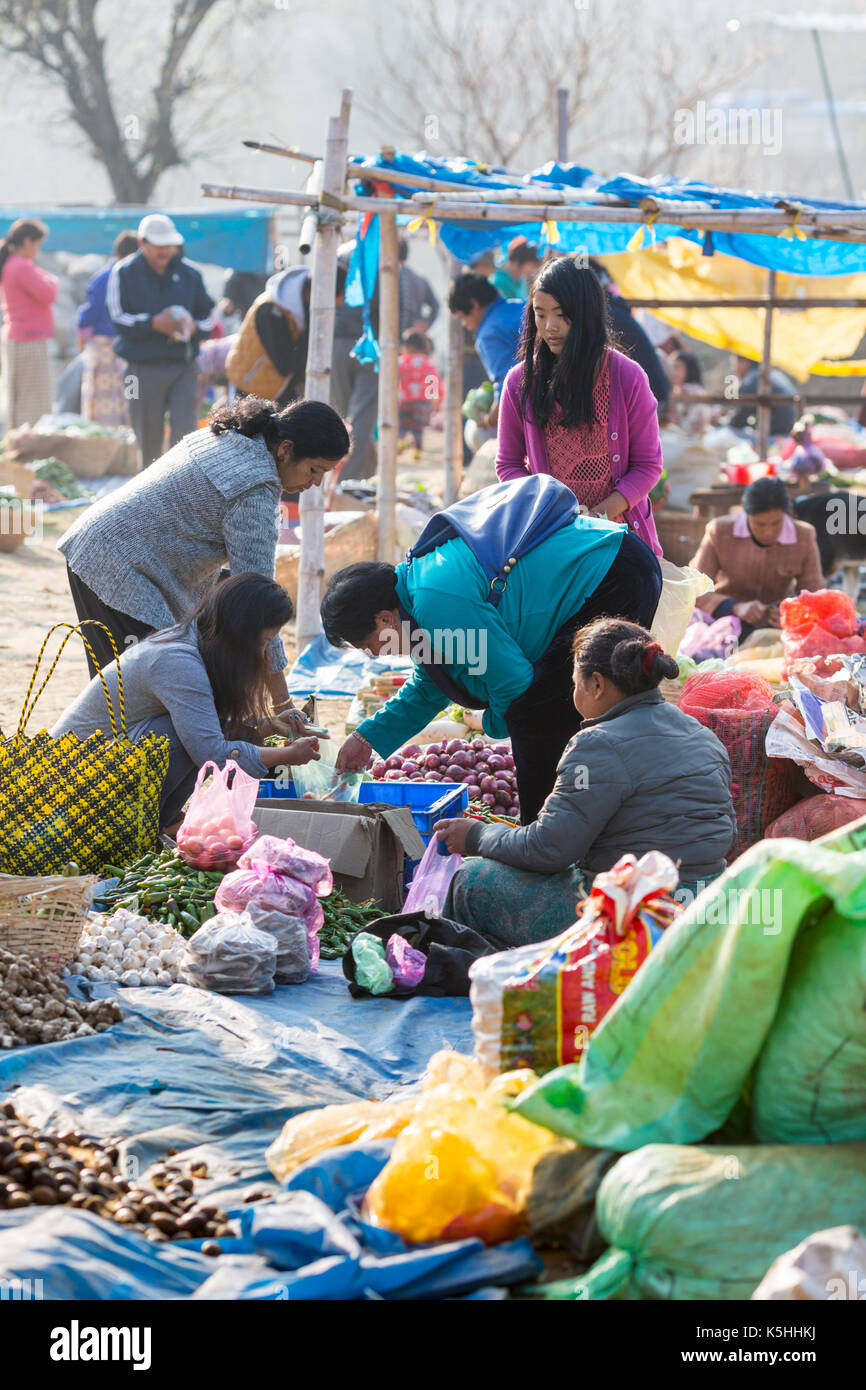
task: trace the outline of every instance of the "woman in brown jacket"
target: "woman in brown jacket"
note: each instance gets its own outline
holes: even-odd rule
[[[743,494],[743,510],[737,515],[716,518],[709,522],[691,565],[714,580],[715,590],[697,599],[697,606],[715,618],[733,614],[742,621],[744,637],[756,627],[779,626],[779,602],[790,595],[805,589],[814,591],[824,586],[815,530],[810,524],[793,520],[787,489],[778,478],[763,478],[751,484]]]

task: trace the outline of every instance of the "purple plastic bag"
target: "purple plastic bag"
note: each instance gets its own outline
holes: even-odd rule
[[[415,871],[403,909],[403,913],[422,912],[430,918],[441,914],[451,880],[462,862],[461,855],[448,853],[443,842],[434,837],[430,842],[424,855]]]
[[[706,615],[702,615],[702,620],[697,618],[697,613],[701,611],[696,609],[695,614],[678,649],[678,655],[690,657],[697,662],[709,659],[726,657],[735,649],[742,630],[741,620],[734,615],[729,615],[710,621],[707,626]]]
[[[410,946],[406,939],[397,932],[390,937],[386,947],[386,960],[393,974],[394,985],[406,988],[411,988],[419,984],[423,978],[428,960],[423,953]]]

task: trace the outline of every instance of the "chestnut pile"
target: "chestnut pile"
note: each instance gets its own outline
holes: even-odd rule
[[[0,1103],[0,1211],[35,1206],[68,1205],[93,1212],[159,1242],[181,1239],[203,1239],[202,1253],[216,1256],[222,1252],[217,1239],[233,1234],[226,1215],[217,1205],[194,1195],[194,1178],[207,1176],[207,1166],[194,1162],[186,1172],[168,1160],[151,1168],[149,1182],[127,1180],[120,1165],[119,1139],[98,1140],[74,1131],[57,1132],[36,1128],[19,1116],[11,1102]]]

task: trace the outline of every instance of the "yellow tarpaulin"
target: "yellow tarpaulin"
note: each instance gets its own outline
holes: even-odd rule
[[[600,258],[626,298],[702,298],[763,296],[766,292],[767,270],[719,253],[704,258],[699,245],[678,237],[644,249]],[[772,363],[802,382],[812,373],[836,376],[866,376],[866,361],[837,361],[854,354],[866,329],[866,309],[817,308],[802,310],[773,310]],[[763,342],[763,311],[748,308],[696,308],[652,310],[653,315],[707,344],[760,360]],[[866,275],[810,277],[776,273],[776,295],[787,298],[866,298]]]

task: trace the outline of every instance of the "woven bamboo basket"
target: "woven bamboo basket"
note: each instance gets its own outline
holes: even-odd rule
[[[79,437],[59,431],[55,433],[38,433],[34,431],[14,444],[13,451],[14,458],[23,462],[40,458],[57,457],[79,478],[92,479],[105,476],[124,453],[124,435]]]
[[[61,876],[31,877],[0,875],[0,949],[48,958],[60,969],[69,964],[74,957],[88,909],[88,893],[97,879],[93,876],[65,877]]]

